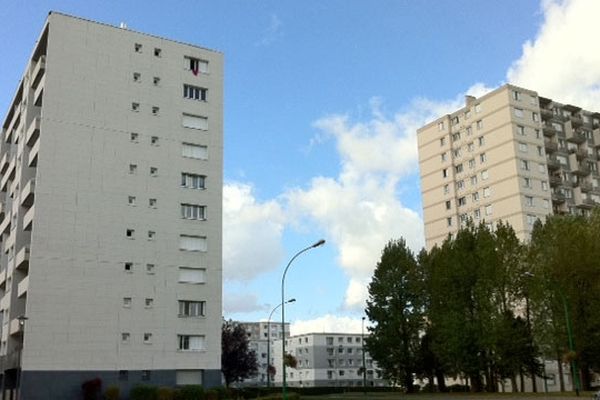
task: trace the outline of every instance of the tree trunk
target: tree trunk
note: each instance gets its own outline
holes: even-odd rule
[[[584,391],[591,391],[591,381],[589,372],[588,363],[582,360],[581,360],[579,364],[579,372],[580,376],[581,388]]]
[[[414,390],[413,377],[411,373],[406,373],[404,377],[404,382],[407,394],[408,393],[414,393]]]
[[[519,391],[518,388],[517,384],[516,375],[513,374],[510,379],[511,383],[512,391],[513,393],[517,393]]]
[[[443,393],[447,392],[447,389],[445,383],[445,378],[443,373],[441,370],[437,370],[435,371],[436,375],[438,388],[438,391]]]
[[[482,380],[481,375],[477,374],[470,377],[471,385],[472,383],[471,391],[476,392],[482,392],[483,390]]]
[[[520,388],[522,393],[525,392],[525,388],[524,375],[522,371],[522,369],[519,374],[520,378]]]
[[[565,389],[564,374],[562,361],[559,353],[557,355],[558,373],[559,377],[559,381],[560,391],[565,393]]]
[[[530,374],[532,385],[532,392],[536,393],[537,391],[537,387],[536,376],[534,367],[533,366],[530,370]]]

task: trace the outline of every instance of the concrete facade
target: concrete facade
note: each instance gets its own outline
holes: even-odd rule
[[[293,355],[297,361],[297,368],[286,367],[286,382],[288,386],[293,387],[331,386],[358,387],[363,386],[362,368],[363,364],[363,339],[361,334],[341,333],[310,333],[288,337],[286,344],[286,352]],[[365,352],[366,380],[367,386],[388,386],[387,381],[383,380],[375,361]],[[281,385],[283,380],[282,369],[282,346],[281,339],[274,342],[274,364],[276,371],[274,378],[275,385]]]
[[[223,56],[218,52],[57,13],[50,13],[3,123],[0,150],[0,225],[1,233],[0,278],[0,362],[5,393],[22,386],[21,400],[68,398],[88,377],[105,376],[104,387],[111,384],[130,386],[137,381],[150,384],[202,383],[209,386],[220,384],[220,360],[222,257],[222,104]]]
[[[479,98],[467,96],[465,107],[432,122],[419,129],[417,134],[426,243],[428,249],[454,234],[471,218],[475,223],[484,222],[493,228],[498,221],[508,222],[522,241],[529,238],[535,221],[553,213],[587,214],[593,205],[600,203],[600,177],[598,173],[598,147],[600,143],[600,114],[539,96],[537,92],[507,84]]]

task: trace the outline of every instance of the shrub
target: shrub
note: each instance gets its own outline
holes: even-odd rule
[[[108,387],[105,392],[105,399],[108,400],[119,400],[120,396],[120,388],[117,386],[112,385]]]
[[[157,390],[157,400],[174,400],[175,396],[175,390],[169,387],[159,387]]]
[[[82,384],[82,388],[83,396],[84,400],[97,400],[100,396],[101,391],[102,383],[101,379],[96,378],[91,380],[86,381]]]
[[[177,391],[177,395],[176,400],[203,400],[205,399],[203,386],[199,385],[187,385],[182,387]]]
[[[157,394],[158,390],[156,386],[142,385],[138,385],[131,389],[130,394],[130,400],[157,400]]]

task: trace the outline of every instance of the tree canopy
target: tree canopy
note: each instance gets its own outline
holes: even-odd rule
[[[247,334],[245,330],[242,326],[231,321],[225,321],[222,326],[222,345],[221,368],[227,388],[232,383],[239,382],[252,377],[256,375],[258,369],[257,358],[255,352],[249,348],[249,342]]]

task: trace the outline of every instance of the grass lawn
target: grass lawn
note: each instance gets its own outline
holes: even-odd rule
[[[580,397],[575,396],[572,392],[570,393],[503,393],[473,394],[455,393],[433,394],[415,394],[409,395],[397,393],[367,393],[366,396],[362,393],[356,393],[336,394],[317,396],[303,396],[302,399],[311,400],[362,400],[366,399],[371,400],[436,400],[448,399],[455,400],[501,400],[524,399],[537,399],[541,400],[545,399],[556,400],[574,400],[576,399],[587,400],[591,399],[592,393],[588,392],[581,393]]]

